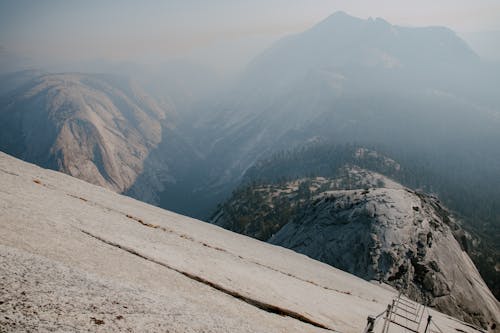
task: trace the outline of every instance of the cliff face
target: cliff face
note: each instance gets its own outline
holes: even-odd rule
[[[485,326],[499,316],[498,303],[485,284],[473,263],[456,239],[463,232],[437,198],[412,191],[378,174],[357,168],[348,169],[350,191],[339,189],[346,185],[346,179],[303,179],[272,188],[264,186],[254,189],[263,197],[261,203],[268,206],[278,214],[285,204],[292,209],[288,219],[277,225],[268,242],[289,248],[368,280],[379,280],[390,284],[404,291],[414,299],[469,322]],[[255,226],[265,225],[269,217],[248,211],[246,216],[254,215],[263,219],[256,222],[249,222],[246,235],[262,229]],[[213,221],[217,224],[226,227],[234,226],[234,219],[222,209]],[[304,195],[304,183],[309,192]],[[228,204],[243,204],[241,200]],[[258,211],[266,211],[261,207]]]
[[[64,172],[87,181],[121,192],[129,188],[143,169],[144,162],[151,150],[157,146],[162,137],[161,122],[168,116],[155,102],[130,81],[119,77],[103,75],[69,74],[52,74],[35,77],[6,96],[0,116],[0,141],[2,150],[29,161]]]

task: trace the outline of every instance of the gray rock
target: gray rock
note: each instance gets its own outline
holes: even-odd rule
[[[438,198],[413,191],[379,174],[353,167],[349,171],[351,179],[358,179],[359,189],[339,190],[336,184],[342,183],[339,179],[311,178],[293,181],[277,186],[264,185],[253,189],[262,196],[261,202],[268,202],[279,213],[281,199],[286,195],[291,199],[285,201],[288,206],[297,207],[296,212],[267,242],[289,248],[365,279],[386,282],[407,294],[415,300],[436,308],[445,313],[484,327],[498,314],[498,303],[494,298],[458,239],[466,234],[447,210],[441,206]],[[216,214],[213,222],[224,227],[232,226],[230,218],[223,210]],[[298,199],[294,195],[303,183],[310,184],[311,197]],[[263,217],[260,211],[250,211],[246,214],[256,220]],[[266,225],[264,221],[249,221],[253,225]],[[225,206],[239,203],[230,201]]]

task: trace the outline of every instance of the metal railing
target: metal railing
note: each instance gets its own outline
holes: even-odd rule
[[[376,316],[368,316],[366,326],[363,333],[374,333],[376,325],[381,318],[384,322],[380,333],[388,333],[391,325],[394,325],[404,329],[405,332],[420,333],[443,333],[443,331],[432,318],[427,309],[427,316],[424,322],[424,318],[425,306],[405,298],[400,294],[391,301],[393,302],[386,307],[388,308]],[[421,324],[425,323],[425,327]]]

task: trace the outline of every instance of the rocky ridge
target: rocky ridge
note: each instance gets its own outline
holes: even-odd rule
[[[344,176],[334,179],[319,177],[292,181],[277,185],[260,185],[247,189],[247,194],[225,204],[215,216],[212,222],[223,227],[265,240],[273,244],[289,248],[368,280],[376,280],[387,283],[407,293],[414,299],[452,315],[484,327],[498,315],[498,303],[485,284],[473,263],[459,243],[464,232],[451,215],[436,197],[413,191],[379,174],[350,166],[344,170]],[[284,212],[286,217],[280,221],[272,218]]]

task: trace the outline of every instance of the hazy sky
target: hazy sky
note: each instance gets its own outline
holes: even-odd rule
[[[500,0],[416,0],[412,1],[394,0],[351,0],[347,1],[333,0],[164,0],[87,0],[83,1],[59,0],[0,0],[0,46],[5,50],[26,56],[43,58],[57,61],[102,58],[117,60],[156,60],[178,57],[212,51],[212,58],[226,46],[247,55],[282,35],[302,31],[336,11],[341,10],[358,17],[382,17],[394,24],[415,26],[432,25],[444,25],[458,31],[500,30]]]

